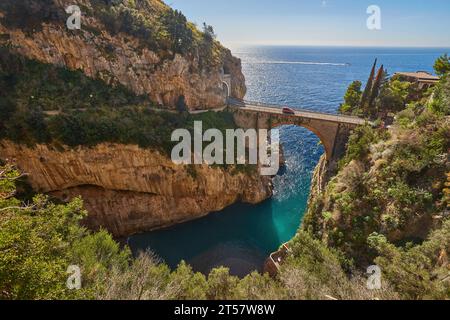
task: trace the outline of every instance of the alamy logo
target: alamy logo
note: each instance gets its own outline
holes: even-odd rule
[[[79,266],[75,265],[70,265],[67,270],[67,273],[70,274],[67,280],[66,284],[68,289],[71,290],[77,290],[81,289],[82,284],[81,281],[81,270]]]
[[[367,28],[370,30],[380,30],[382,29],[381,22],[381,8],[376,5],[372,5],[367,8],[367,14],[371,15],[367,18]]]
[[[225,142],[222,131],[215,129],[209,129],[203,132],[201,121],[194,121],[194,137],[192,138],[191,132],[186,129],[178,129],[173,132],[171,138],[172,142],[180,142],[172,149],[171,158],[174,163],[187,165],[194,164],[199,165],[203,164],[214,165],[212,164],[222,165],[226,163],[228,165],[242,165],[247,164],[254,165],[261,164],[260,171],[261,175],[268,176],[277,175],[279,168],[279,129],[274,129],[270,131],[270,138],[268,130],[260,130],[250,129],[245,131],[242,129],[232,129],[226,130],[225,136]],[[202,147],[205,142],[209,144],[204,148]],[[248,150],[248,159],[246,156]],[[192,149],[192,141],[194,145]]]
[[[367,289],[370,290],[380,290],[382,287],[381,279],[381,275],[382,275],[380,267],[376,265],[372,265],[367,268],[367,274],[369,274],[369,276],[367,282]]]
[[[72,15],[67,18],[66,25],[69,30],[80,30],[81,28],[81,10],[79,6],[75,5],[71,5],[66,8],[66,13]]]

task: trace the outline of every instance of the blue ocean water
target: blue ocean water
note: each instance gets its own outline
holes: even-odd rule
[[[133,236],[127,240],[133,252],[150,249],[158,255],[171,267],[176,267],[181,260],[185,260],[192,265],[194,270],[205,273],[217,266],[228,266],[233,274],[242,276],[254,270],[261,270],[264,261],[268,255],[294,236],[300,225],[306,206],[309,193],[311,175],[323,151],[318,138],[306,129],[290,126],[285,126],[281,128],[281,139],[287,163],[284,172],[274,179],[275,192],[273,198],[258,205],[236,204],[220,212],[213,213],[206,217],[166,229]],[[248,89],[246,99],[328,112],[336,112],[348,85],[355,80],[366,81],[375,58],[392,74],[399,71],[433,71],[432,67],[436,58],[450,50],[434,48],[357,48],[318,47],[244,47],[233,49],[233,53],[241,59]]]

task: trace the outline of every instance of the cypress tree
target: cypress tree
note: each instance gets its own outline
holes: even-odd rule
[[[368,80],[364,91],[361,100],[361,106],[363,110],[363,111],[367,111],[368,107],[367,103],[369,98],[371,94],[376,67],[377,63],[377,59],[376,58],[373,66]]]
[[[369,101],[368,108],[369,106],[369,112],[373,115],[375,112],[375,101],[380,91],[381,86],[385,78],[385,72],[384,67],[385,66],[381,65],[380,69],[379,69],[374,83]]]

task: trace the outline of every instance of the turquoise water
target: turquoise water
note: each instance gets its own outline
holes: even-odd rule
[[[162,258],[169,266],[174,267],[183,259],[191,264],[196,271],[208,273],[211,268],[224,265],[230,268],[232,274],[242,276],[254,270],[260,270],[268,254],[293,237],[301,222],[307,203],[312,172],[323,152],[323,148],[315,135],[302,128],[286,126],[281,128],[281,138],[287,163],[285,168],[274,180],[275,192],[273,198],[257,205],[236,204],[220,212],[213,213],[206,217],[163,230],[141,234],[129,238],[128,242],[134,252],[150,249]],[[398,71],[413,71],[422,70],[432,72],[432,67],[436,57],[450,50],[439,49],[347,48],[283,47],[247,47],[234,49],[233,53],[242,59],[244,72],[248,88],[246,99],[312,109],[320,111],[336,112],[348,85],[354,80],[365,80],[376,56],[391,74]]]

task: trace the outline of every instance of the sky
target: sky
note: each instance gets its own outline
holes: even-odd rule
[[[218,36],[218,40],[228,46],[243,45],[313,45],[336,46],[374,46],[427,47],[450,47],[450,0],[282,0],[164,0],[167,4],[182,11],[188,19],[200,26],[205,22],[213,26]],[[371,5],[377,5],[381,11],[381,30],[368,30],[367,23],[369,16],[366,9]]]

